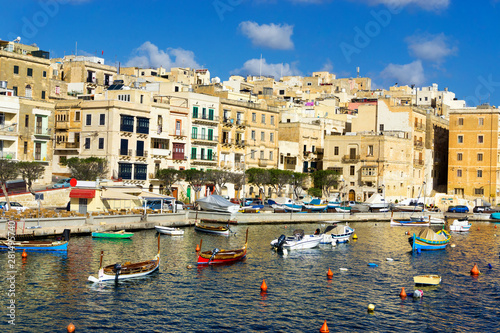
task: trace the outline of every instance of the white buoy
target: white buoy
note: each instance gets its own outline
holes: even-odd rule
[[[375,308],[375,305],[373,304],[369,304],[368,307],[368,312],[373,312]]]
[[[454,248],[456,245],[455,244],[451,244],[450,247]]]
[[[287,249],[283,249],[283,255],[287,256],[286,255],[288,254],[288,250]]]
[[[349,269],[345,268],[341,268],[338,270],[342,271],[346,271]]]
[[[386,258],[387,261],[394,261],[394,259],[392,258]]]

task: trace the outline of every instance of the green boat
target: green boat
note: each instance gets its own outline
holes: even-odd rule
[[[97,238],[104,238],[123,239],[128,239],[132,237],[134,233],[129,232],[125,232],[125,230],[119,230],[121,231],[111,232],[112,231],[104,232],[92,232],[92,237]]]

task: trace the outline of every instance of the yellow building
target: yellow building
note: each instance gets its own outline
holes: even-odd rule
[[[478,198],[495,203],[500,191],[499,176],[498,172],[500,157],[500,152],[498,143],[499,131],[499,109],[485,105],[475,108],[468,108],[451,110],[449,114],[450,120],[449,138],[448,193],[468,200]]]

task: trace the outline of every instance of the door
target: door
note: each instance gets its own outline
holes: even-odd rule
[[[177,201],[178,199],[178,189],[177,187],[173,187],[172,190],[171,196],[172,195]]]
[[[87,214],[87,210],[88,200],[87,198],[79,198],[79,213],[83,214]]]
[[[349,201],[355,201],[355,192],[354,190],[350,190],[349,193]]]

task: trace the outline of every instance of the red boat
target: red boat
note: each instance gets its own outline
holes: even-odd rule
[[[242,248],[234,250],[222,250],[216,249],[209,251],[200,252],[198,255],[198,265],[228,264],[240,261],[246,257],[247,247],[248,233],[248,229],[247,227],[245,244]],[[200,242],[200,250],[202,243],[202,239]]]

